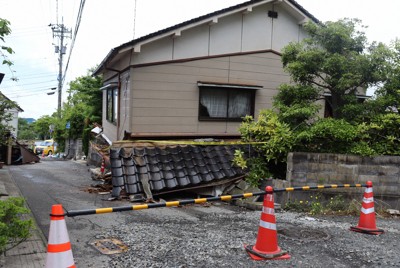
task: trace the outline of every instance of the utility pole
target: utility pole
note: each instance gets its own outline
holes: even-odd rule
[[[59,46],[55,44],[55,53],[58,53],[59,57],[58,62],[59,60],[59,72],[57,80],[58,80],[58,107],[57,111],[59,119],[61,116],[61,112],[62,94],[63,72],[62,67],[63,69],[63,55],[66,54],[66,49],[67,51],[66,45],[64,45],[64,38],[71,38],[71,35],[72,31],[66,28],[64,24],[62,23],[60,24],[49,24],[52,30],[53,34],[53,38],[57,37],[60,39]]]

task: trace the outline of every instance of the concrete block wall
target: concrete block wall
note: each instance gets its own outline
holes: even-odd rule
[[[363,157],[352,155],[312,153],[292,152],[288,154],[287,169],[287,174],[286,178],[290,186],[299,186],[323,184],[343,184],[347,183],[351,184],[360,183],[365,184],[366,181],[373,181],[374,196],[379,197],[400,198],[400,156],[389,156]],[[359,193],[364,191],[364,189],[355,188],[338,189],[333,191],[341,191],[355,193]]]

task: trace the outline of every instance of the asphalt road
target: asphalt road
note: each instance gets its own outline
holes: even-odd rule
[[[349,227],[357,225],[359,217],[313,217],[305,214],[282,212],[276,212],[279,246],[291,254],[291,260],[269,261],[253,261],[246,253],[243,247],[244,243],[255,244],[258,234],[258,226],[260,222],[260,211],[252,211],[223,202],[215,202],[204,204],[188,205],[175,208],[161,208],[66,218],[67,225],[75,261],[77,267],[263,267],[267,266],[284,267],[400,267],[400,218],[377,219],[377,226],[385,230],[385,234],[378,236],[366,235],[349,231]],[[53,204],[62,204],[66,210],[71,210],[130,205],[129,201],[106,201],[109,196],[86,192],[86,189],[93,183],[85,163],[70,161],[42,161],[41,163],[9,167],[11,174],[18,185],[45,236],[47,236],[50,222],[49,215]],[[115,253],[124,247],[119,245],[114,239],[121,241],[126,247],[126,252]],[[99,250],[103,244],[103,253]]]

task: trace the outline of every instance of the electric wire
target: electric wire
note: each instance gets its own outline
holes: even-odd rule
[[[134,5],[135,5],[134,8],[134,14],[133,29],[133,40],[135,39],[135,35],[136,23],[136,14],[137,4],[137,0],[135,0]]]
[[[82,17],[84,7],[85,3],[86,0],[81,0],[77,17],[76,22],[75,28],[72,40],[70,49],[69,54],[66,65],[63,75],[62,80],[62,85],[64,84],[66,76],[68,70],[69,64],[74,46],[78,32],[80,24]]]

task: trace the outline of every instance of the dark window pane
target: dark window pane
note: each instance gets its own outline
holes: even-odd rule
[[[109,89],[107,91],[107,109],[106,118],[107,120],[112,122],[112,113],[113,109],[112,104],[112,91],[113,90]]]
[[[247,115],[254,115],[254,103],[255,91],[253,90],[228,88],[224,87],[200,87],[199,117],[199,119],[221,120],[232,120],[236,121]]]

